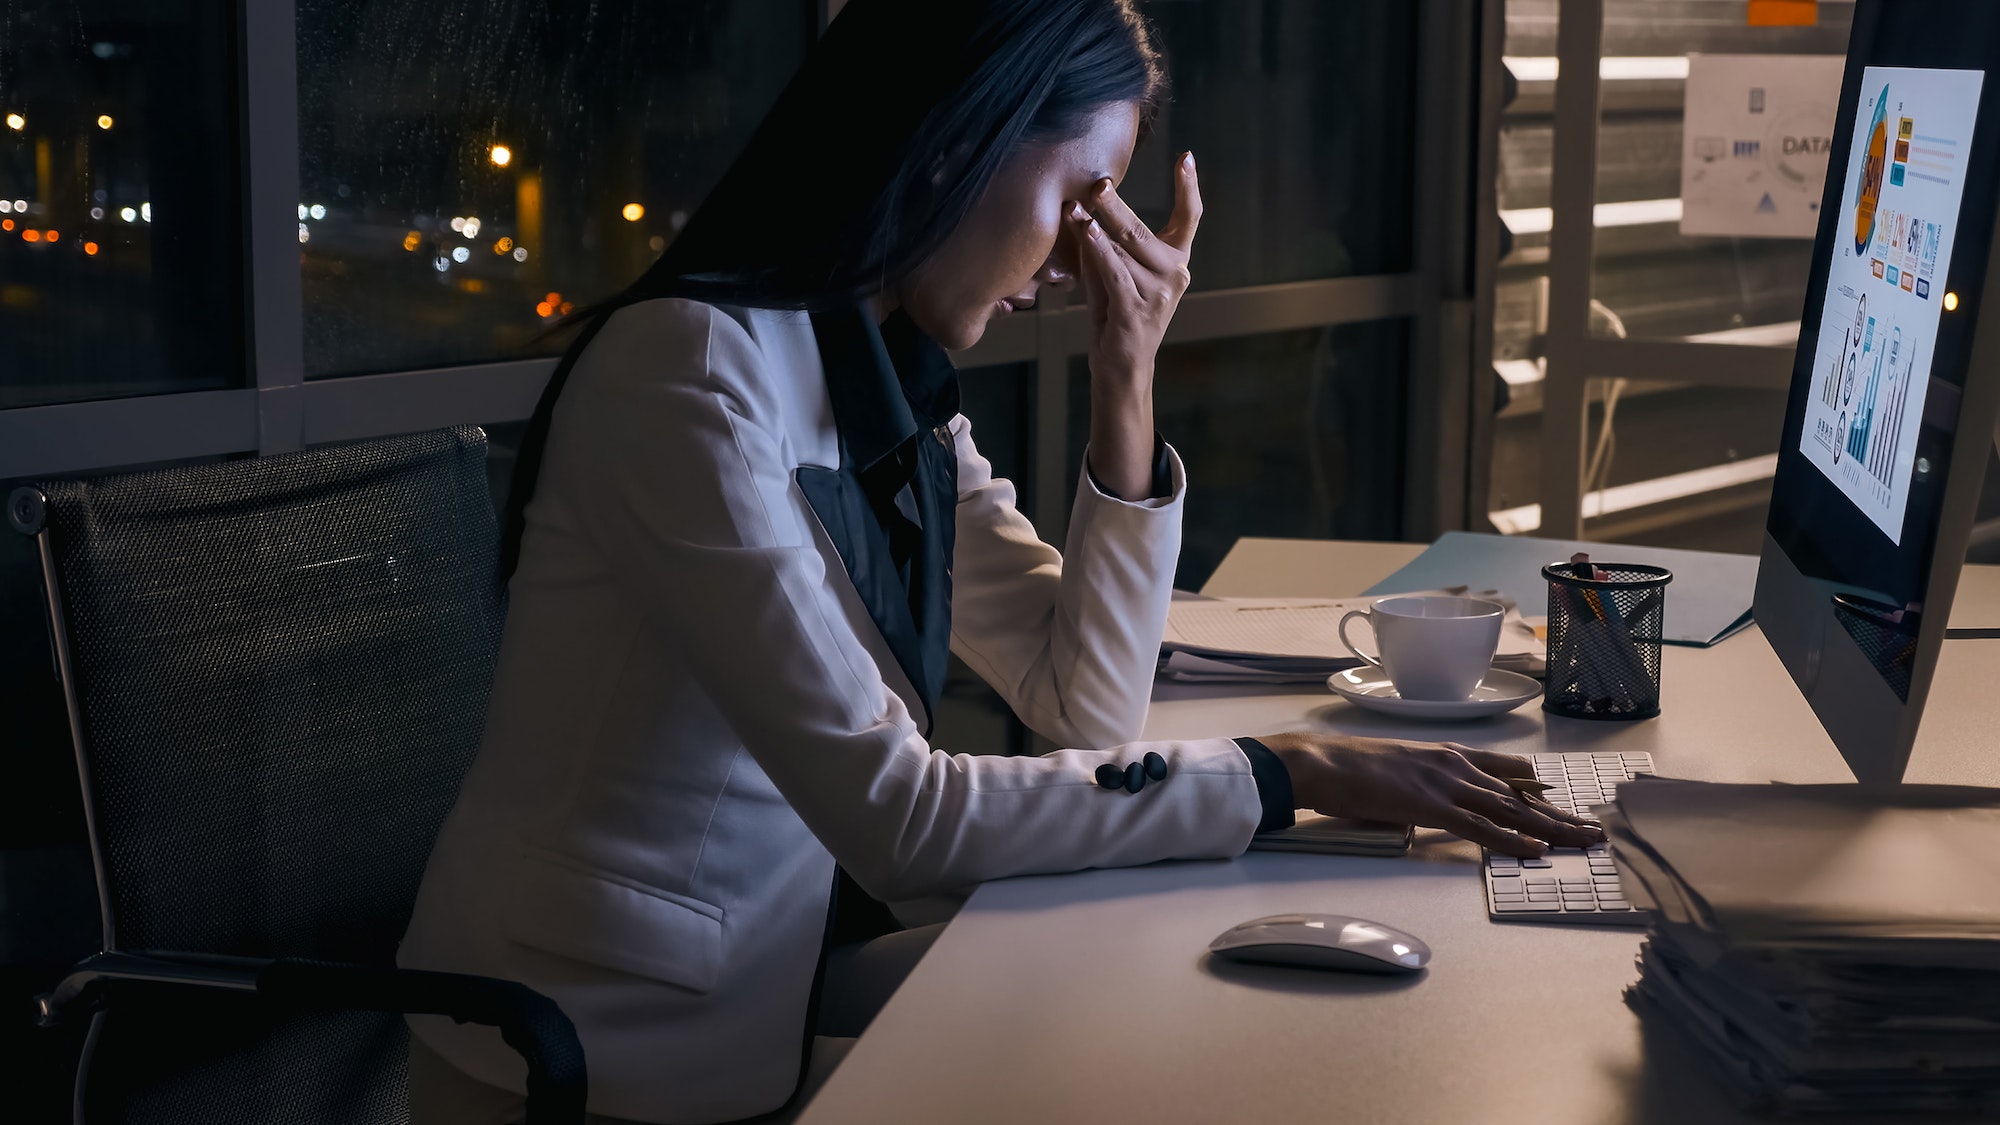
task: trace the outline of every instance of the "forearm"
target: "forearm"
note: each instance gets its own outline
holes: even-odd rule
[[[1101,486],[1116,496],[1136,501],[1152,496],[1155,435],[1153,404],[1153,374],[1150,364],[1142,371],[1110,368],[1093,357],[1090,379],[1091,399],[1089,469]]]

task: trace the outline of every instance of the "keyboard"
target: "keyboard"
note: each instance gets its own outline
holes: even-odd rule
[[[1541,859],[1524,859],[1487,853],[1482,870],[1489,916],[1497,921],[1528,921],[1573,924],[1645,926],[1649,915],[1635,908],[1623,897],[1616,866],[1606,843],[1584,848],[1553,848]],[[1594,752],[1528,754],[1538,779],[1553,786],[1543,797],[1565,811],[1589,815],[1591,807],[1614,800],[1616,784],[1653,769],[1649,753]]]

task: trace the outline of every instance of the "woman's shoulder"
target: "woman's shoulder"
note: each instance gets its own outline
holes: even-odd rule
[[[818,359],[806,314],[713,304],[684,298],[660,298],[633,303],[613,312],[577,360],[582,381],[607,386],[636,383],[657,387],[664,383],[706,388],[761,405],[775,406],[784,383],[800,374],[801,350]]]

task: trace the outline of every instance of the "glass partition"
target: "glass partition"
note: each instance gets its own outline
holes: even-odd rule
[[[1746,82],[1741,113],[1705,111],[1691,137],[1683,124],[1691,69],[1732,55],[1789,56],[1810,60],[1844,56],[1854,4],[1837,0],[1820,3],[1812,26],[1752,26],[1747,0],[1604,0],[1589,326],[1591,336],[1764,346],[1788,354],[1797,338],[1825,164],[1815,139],[1832,128],[1812,114],[1813,97],[1774,93]],[[1783,390],[1730,389],[1604,377],[1592,380],[1584,443],[1586,535],[1704,544],[1753,553],[1758,547],[1784,408]],[[1545,454],[1540,410],[1547,325],[1559,0],[1508,0],[1504,48],[1511,96],[1501,112],[1499,200],[1505,232],[1495,291],[1494,360],[1509,399],[1495,425],[1490,517],[1502,531],[1538,532],[1541,459]],[[1732,210],[1734,197],[1751,185],[1772,192],[1771,206],[1814,208],[1788,215],[1783,237],[1753,237],[1745,231],[1773,228]],[[1838,94],[1838,62],[1826,62],[1808,78],[1783,80],[1802,90],[1830,80],[1824,101],[1829,110]],[[1691,171],[1699,197],[1683,200],[1683,158],[1701,162]],[[1731,234],[1683,234],[1684,217],[1694,230],[1732,230]],[[1762,206],[1756,193],[1744,211]]]

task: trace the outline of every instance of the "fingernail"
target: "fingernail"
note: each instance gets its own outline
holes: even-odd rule
[[[1180,161],[1183,168],[1189,171],[1195,170],[1195,161],[1194,154],[1190,150],[1184,153]]]
[[[1113,187],[1113,182],[1109,177],[1105,177],[1096,182],[1095,189],[1095,193],[1099,196],[1109,193]]]
[[[1072,220],[1081,223],[1087,221],[1088,217],[1087,213],[1080,203],[1071,203],[1070,216]]]
[[[1088,222],[1087,231],[1090,238],[1096,239],[1102,236],[1102,229],[1099,223],[1093,219]]]

